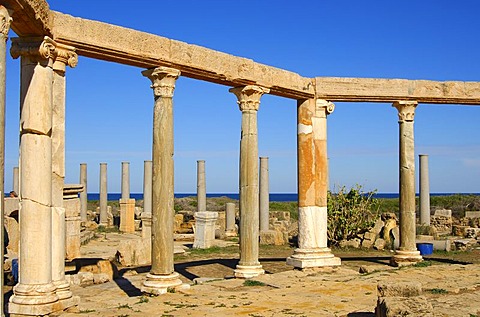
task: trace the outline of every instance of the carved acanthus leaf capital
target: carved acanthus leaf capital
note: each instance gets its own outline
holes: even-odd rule
[[[237,87],[229,89],[229,91],[236,95],[238,100],[237,103],[241,111],[258,111],[260,103],[260,99],[263,94],[270,92],[270,89],[258,86],[252,85],[245,86]]]
[[[27,57],[33,60],[38,61],[53,59],[55,55],[55,47],[57,46],[56,42],[48,37],[46,36],[42,38],[35,37],[37,38],[12,38],[12,44],[10,52],[12,57],[15,59],[21,56]]]
[[[75,52],[75,48],[74,47],[58,43],[57,44],[55,50],[55,58],[54,62],[53,67],[56,70],[65,71],[65,69],[67,65],[72,68],[73,68],[77,65],[78,61],[78,56]]]
[[[419,103],[415,101],[397,101],[393,103],[393,107],[395,107],[398,111],[399,122],[408,121],[414,121],[415,109]]]
[[[335,110],[335,104],[329,101],[321,99],[317,99],[316,102],[316,111],[315,115],[318,117],[325,117],[330,114]]]
[[[181,73],[179,70],[171,68],[165,67],[156,67],[158,68],[149,69],[142,72],[144,76],[149,78],[152,82],[151,88],[154,90],[154,97],[172,98],[173,96],[176,81],[179,77]]]
[[[5,41],[8,37],[8,33],[10,29],[10,24],[11,26],[12,19],[9,12],[4,6],[0,5],[0,31],[4,38]]]

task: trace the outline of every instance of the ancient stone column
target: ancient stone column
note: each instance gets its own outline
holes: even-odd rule
[[[197,163],[197,210],[198,212],[202,212],[206,211],[206,189],[205,168],[205,161],[203,160],[198,160]]]
[[[174,152],[173,121],[173,103],[172,99],[176,81],[180,74],[178,70],[165,67],[159,67],[141,72],[151,80],[155,99],[153,115],[153,137],[152,160],[153,167],[152,178],[152,267],[143,284],[142,291],[148,293],[157,295],[166,293],[168,289],[181,285],[178,273],[174,272],[174,264],[173,260],[174,250],[173,228],[174,222],[174,165],[173,156]]]
[[[414,115],[417,102],[413,101],[398,101],[392,105],[398,110],[399,124],[399,198],[400,228],[400,246],[391,259],[391,263],[396,266],[409,265],[423,260],[420,253],[416,248],[416,240],[415,193],[415,165],[414,142]]]
[[[430,226],[430,197],[429,176],[428,159],[428,155],[419,155],[420,175],[419,173],[420,201],[420,224]]]
[[[56,287],[52,282],[52,142],[51,138],[52,122],[53,76],[53,61],[56,43],[47,37],[44,38],[13,38],[11,53],[13,58],[21,57],[20,156],[20,207],[19,212],[20,222],[19,282],[14,288],[14,294],[11,298],[8,309],[10,314],[26,315],[47,315],[55,310],[59,298],[55,291]]]
[[[80,213],[81,221],[85,223],[87,220],[87,213],[88,199],[87,192],[88,194],[87,187],[87,164],[85,163],[81,163],[80,166],[80,182],[83,186],[83,190],[80,194]]]
[[[121,191],[122,197],[120,200],[120,225],[119,230],[123,232],[130,233],[135,232],[135,199],[130,199],[130,183],[129,162],[122,162],[122,180]]]
[[[66,84],[65,74],[66,66],[75,67],[77,63],[77,55],[74,48],[63,44],[57,43],[53,68],[53,100],[52,123],[51,137],[52,141],[52,279],[55,286],[57,287],[56,292],[59,298],[64,304],[65,308],[77,305],[79,301],[79,297],[73,298],[70,289],[70,283],[66,281],[65,276],[66,232],[66,213],[63,202],[63,197],[65,174],[65,106]],[[80,234],[80,228],[78,228],[78,237]]]
[[[236,236],[237,234],[235,224],[235,204],[233,203],[226,203],[226,211],[225,215],[226,227],[225,225],[226,230],[225,234],[227,237]]]
[[[141,217],[142,221],[142,239],[151,239],[152,210],[152,161],[146,160],[148,161],[144,161],[144,172],[143,195],[143,212]]]
[[[301,269],[309,267],[336,266],[341,264],[340,258],[333,255],[327,244],[327,195],[328,187],[327,134],[327,115],[333,112],[335,105],[329,101],[309,99],[298,101],[297,119],[298,183],[298,201],[299,223],[298,246],[293,255],[287,259],[287,264]]]
[[[13,170],[13,190],[18,196],[19,190],[19,167],[14,167]]]
[[[100,163],[100,184],[99,189],[100,193],[99,202],[100,215],[99,220],[99,224],[103,226],[108,226],[108,221],[107,204],[108,200],[107,191],[107,163]]]
[[[80,249],[81,245],[80,233],[81,227],[80,208],[81,210],[80,203],[79,194],[84,190],[82,184],[65,184],[63,194],[65,213],[65,225],[66,229],[65,244],[65,251],[64,255],[68,261],[81,257]]]
[[[264,232],[269,230],[269,176],[268,161],[268,157],[260,157],[260,183],[259,181],[260,190],[259,199],[260,203],[259,207],[260,211],[260,232]]]
[[[4,198],[4,170],[5,148],[5,111],[6,93],[5,95],[6,87],[6,43],[12,19],[8,10],[4,6],[0,5],[0,197],[3,197],[0,201],[0,213],[2,216],[0,220],[0,245],[5,245],[4,236]],[[1,251],[0,258],[0,272],[2,273],[0,277],[0,285],[4,285],[3,271],[4,255]],[[4,316],[4,301],[3,296],[0,299],[0,312],[1,316]]]
[[[258,147],[257,124],[257,113],[260,103],[260,99],[262,95],[269,92],[269,89],[257,86],[250,85],[230,89],[237,97],[237,102],[242,112],[242,122],[240,148],[240,186],[239,190],[240,198],[240,260],[234,272],[236,278],[250,278],[265,273],[258,260],[259,244],[259,191],[258,186],[259,182],[258,169]]]

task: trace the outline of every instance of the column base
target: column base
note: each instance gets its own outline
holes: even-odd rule
[[[179,278],[179,274],[175,272],[171,274],[167,275],[157,275],[148,273],[146,279],[143,283],[141,290],[143,293],[147,293],[152,295],[156,295],[156,296],[167,293],[169,289],[182,285],[182,281]]]
[[[56,293],[59,299],[59,300],[63,300],[71,298],[73,295],[73,294],[70,290],[70,283],[64,279],[60,281],[54,281],[53,283],[56,287],[55,293]]]
[[[10,316],[43,316],[62,309],[62,305],[60,304],[59,299],[55,291],[55,286],[51,283],[47,284],[33,285],[22,284],[20,283],[13,288],[14,294],[10,299],[7,310]]]
[[[58,312],[65,311],[74,307],[78,306],[80,302],[80,298],[77,296],[73,296],[69,298],[57,301],[53,303],[44,304],[28,305],[14,303],[10,302],[7,309],[10,317],[31,316],[43,316]]]
[[[423,261],[423,257],[421,256],[419,251],[408,251],[396,250],[395,253],[390,260],[390,264],[393,266],[399,267],[413,265],[419,262]]]
[[[255,277],[261,275],[263,275],[265,272],[262,267],[262,265],[254,265],[250,266],[246,265],[237,265],[235,271],[234,269],[234,274],[235,278],[240,278],[247,279]]]
[[[341,265],[341,260],[339,257],[335,257],[329,248],[318,248],[314,249],[295,249],[294,254],[286,259],[286,263],[297,268],[304,269],[302,268],[318,267],[337,266]]]

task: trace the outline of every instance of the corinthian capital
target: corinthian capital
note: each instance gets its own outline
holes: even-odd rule
[[[48,37],[46,36],[42,38],[37,37],[33,38],[28,37],[16,38],[12,38],[11,56],[15,59],[21,56],[27,57],[32,60],[37,61],[48,60],[53,58],[55,54],[55,47],[57,46],[56,42]]]
[[[9,33],[10,26],[12,19],[10,16],[9,12],[4,6],[0,5],[0,31],[4,38],[4,40],[6,40],[8,36],[8,31]]]
[[[404,121],[414,121],[415,109],[419,103],[415,101],[397,101],[393,103],[393,107],[395,107],[398,111],[399,121],[403,122]]]
[[[241,111],[258,111],[260,103],[260,99],[263,94],[271,92],[268,88],[252,85],[248,85],[246,86],[237,87],[229,89],[229,91],[236,95],[238,100],[237,103]]]
[[[335,110],[335,104],[329,101],[321,99],[317,99],[316,102],[315,116],[320,117],[325,117],[330,114]]]
[[[55,57],[53,67],[56,70],[62,71],[64,72],[65,70],[67,65],[73,68],[77,65],[78,61],[78,57],[76,53],[75,54],[75,49],[74,47],[58,43],[57,44],[55,50]]]
[[[176,69],[165,67],[156,67],[158,68],[149,69],[142,72],[142,75],[149,78],[152,82],[151,88],[154,90],[154,97],[172,98],[173,96],[176,81],[180,75],[180,71]]]

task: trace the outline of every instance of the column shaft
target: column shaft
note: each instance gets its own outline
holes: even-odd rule
[[[399,196],[400,230],[400,246],[392,258],[391,263],[398,266],[405,265],[410,265],[422,260],[422,258],[417,250],[415,241],[416,233],[415,200],[415,164],[414,141],[414,122],[413,124],[415,109],[418,103],[410,101],[402,101],[392,104],[398,110],[399,122]]]
[[[60,300],[65,300],[71,298],[70,284],[65,279],[66,232],[65,209],[63,203],[63,198],[65,174],[65,101],[66,87],[65,70],[67,64],[72,67],[76,66],[77,60],[77,56],[74,52],[74,48],[61,44],[57,44],[55,54],[55,60],[53,66],[54,71],[53,76],[53,93],[52,128],[51,132],[52,144],[52,250],[52,280],[57,289],[56,292]],[[77,303],[73,302],[66,306],[71,306]]]
[[[152,161],[144,161],[144,172],[143,195],[143,203],[142,224],[142,239],[151,239],[151,232],[152,210]]]
[[[126,200],[130,198],[130,179],[129,166],[129,162],[122,162],[122,174],[121,193],[121,199],[122,199]]]
[[[13,182],[12,189],[18,196],[19,190],[19,167],[14,167],[13,170]]]
[[[4,235],[4,197],[4,172],[5,150],[5,114],[6,92],[6,42],[8,38],[8,33],[10,28],[10,24],[12,20],[8,11],[4,6],[0,5],[0,20],[5,22],[1,24],[0,35],[0,194],[2,199],[0,201],[0,212],[2,216],[0,220],[0,245],[5,246]],[[2,273],[0,277],[0,285],[4,285],[3,265],[4,261],[4,256],[3,251],[0,255],[0,272]],[[0,301],[0,315],[4,317],[4,300],[2,295]]]
[[[52,304],[58,300],[52,280],[52,141],[50,135],[52,128],[53,71],[52,67],[54,50],[56,43],[48,38],[31,39],[27,41],[20,38],[12,39],[12,55],[15,59],[21,55],[21,76],[20,147],[20,205],[19,210],[20,226],[19,282],[14,289],[14,294],[10,301],[9,311],[13,314],[20,314],[27,310],[31,311],[40,305]]]
[[[429,178],[428,155],[419,155],[420,175],[419,174],[420,196],[420,224],[430,226],[430,193]]]
[[[316,100],[311,99],[298,101],[297,126],[298,184],[298,199],[299,223],[298,246],[293,255],[287,259],[287,264],[300,268],[311,267],[334,266],[341,264],[340,259],[333,255],[327,245],[327,202],[328,170],[327,147],[327,114],[334,111],[334,104],[324,100]]]
[[[100,192],[99,203],[100,215],[99,224],[104,226],[108,226],[107,211],[107,204],[108,200],[107,187],[107,163],[100,163],[100,184],[99,188]]]
[[[174,272],[174,264],[173,260],[174,250],[173,230],[174,216],[174,163],[173,156],[174,152],[173,121],[173,103],[172,99],[176,80],[180,74],[179,70],[163,67],[158,67],[141,73],[151,80],[155,98],[153,118],[153,137],[152,160],[153,169],[152,176],[152,265],[151,270],[143,284],[142,290],[147,293],[158,294],[165,293],[169,287],[174,287],[182,284],[178,277],[178,273]]]
[[[269,176],[268,157],[260,157],[260,180],[259,184],[260,188],[259,200],[260,206],[259,204],[260,214],[260,230],[261,232],[269,230]]]
[[[82,223],[87,221],[87,214],[88,198],[87,193],[88,195],[87,172],[87,164],[85,163],[81,163],[80,166],[80,182],[83,186],[83,190],[80,194],[80,215]]]
[[[206,187],[205,166],[205,162],[204,160],[200,160],[198,161],[197,162],[197,212],[202,212],[206,211]]]

